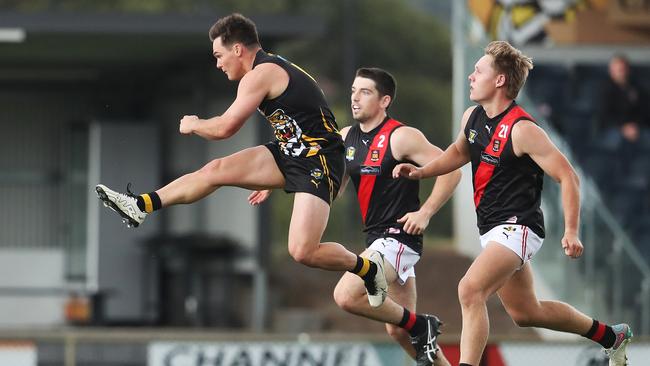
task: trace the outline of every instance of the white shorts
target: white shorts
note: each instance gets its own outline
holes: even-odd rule
[[[485,234],[480,236],[481,245],[484,249],[489,242],[496,242],[507,247],[517,254],[522,260],[522,265],[529,261],[537,252],[541,247],[543,242],[543,238],[541,238],[526,226],[513,224],[506,224],[497,226],[493,228]]]
[[[382,253],[386,262],[390,263],[396,271],[397,275],[397,279],[400,285],[404,285],[409,277],[415,277],[414,265],[421,259],[419,254],[409,247],[390,237],[376,239],[368,248]]]

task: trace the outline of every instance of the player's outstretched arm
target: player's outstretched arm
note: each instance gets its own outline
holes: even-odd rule
[[[195,134],[210,140],[218,140],[228,138],[236,133],[256,110],[256,109],[268,94],[276,71],[267,67],[267,65],[260,65],[244,75],[239,84],[236,99],[226,111],[220,116],[216,116],[209,119],[202,119],[193,115],[185,116],[181,119],[179,129],[180,133],[185,134]]]
[[[562,240],[562,246],[566,255],[575,258],[580,257],[583,251],[583,246],[578,237],[579,217],[580,210],[579,179],[573,167],[567,159],[552,142],[546,133],[538,126],[530,121],[520,121],[514,127],[512,131],[513,148],[516,155],[520,156],[527,154],[539,165],[542,170],[560,184],[565,225],[565,231]]]
[[[450,145],[441,155],[419,168],[412,164],[400,164],[395,167],[393,171],[393,177],[397,178],[401,176],[411,179],[420,179],[447,174],[463,166],[470,160],[470,156],[464,131],[465,126],[474,107],[470,107],[464,113],[461,124],[461,129],[455,142]]]
[[[431,193],[427,199],[418,211],[406,213],[398,222],[403,223],[404,230],[410,234],[420,234],[425,230],[429,223],[431,217],[438,212],[441,207],[445,204],[452,195],[461,177],[462,173],[458,169],[441,176],[436,180]],[[421,131],[410,127],[404,127],[395,131],[391,137],[391,146],[393,146],[393,154],[397,160],[409,160],[419,165],[423,165],[442,155],[442,150],[429,142]]]

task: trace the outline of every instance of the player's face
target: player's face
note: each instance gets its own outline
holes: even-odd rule
[[[218,69],[225,73],[229,80],[240,80],[244,75],[244,74],[239,55],[241,54],[241,45],[235,44],[228,46],[223,45],[221,38],[220,36],[213,41],[213,55],[216,60]]]
[[[371,79],[360,77],[356,77],[351,88],[351,109],[353,118],[360,123],[374,118],[385,113],[385,107],[382,107],[382,98],[376,88],[375,82]]]
[[[468,77],[470,85],[470,100],[479,103],[483,101],[488,100],[494,95],[498,85],[498,75],[496,71],[493,67],[493,57],[489,55],[485,55],[479,59],[475,65],[475,69]]]

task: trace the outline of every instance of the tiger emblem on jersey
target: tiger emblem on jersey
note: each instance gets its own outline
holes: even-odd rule
[[[321,148],[320,144],[314,140],[324,140],[322,139],[314,139],[304,135],[302,130],[296,121],[281,109],[277,109],[271,114],[265,117],[271,124],[274,129],[274,133],[282,152],[286,155],[295,157],[302,156],[313,156],[317,154]]]
[[[281,109],[277,109],[270,115],[265,117],[271,124],[274,129],[274,133],[276,138],[279,142],[294,142],[298,141],[302,133],[300,128],[294,119],[289,116]]]

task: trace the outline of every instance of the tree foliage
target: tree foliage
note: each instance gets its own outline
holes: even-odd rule
[[[422,130],[431,142],[444,149],[451,140],[451,54],[449,29],[442,26],[429,14],[420,11],[402,0],[218,0],[104,0],[98,1],[76,0],[0,0],[0,10],[32,12],[49,10],[56,11],[127,12],[154,13],[213,13],[217,16],[237,11],[249,16],[281,14],[304,15],[322,19],[326,22],[326,30],[322,36],[299,39],[263,46],[292,60],[314,75],[327,95],[340,126],[348,125],[350,120],[349,84],[357,67],[368,66],[382,67],[393,73],[397,80],[397,97],[389,113],[395,118]],[[358,212],[351,208],[356,204],[353,198],[346,198],[334,206],[328,232],[335,240],[358,238],[359,226]],[[272,226],[278,228],[288,228],[288,214],[291,210],[291,196],[275,193],[274,198],[274,220],[281,221]],[[447,206],[444,213],[432,221],[430,231],[439,235],[451,235],[449,210]],[[286,242],[286,229],[274,234],[278,242]],[[431,183],[426,183],[421,196],[426,197]],[[357,223],[352,231],[350,222]]]

